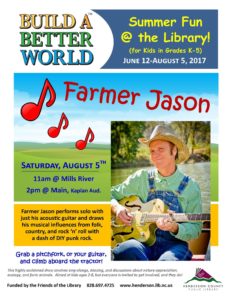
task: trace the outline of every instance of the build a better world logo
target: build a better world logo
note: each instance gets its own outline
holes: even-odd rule
[[[183,286],[185,288],[187,288],[192,291],[194,290],[195,291],[215,291],[223,287],[223,286],[222,282],[217,280],[202,268],[197,268],[194,276],[188,280],[187,280]]]

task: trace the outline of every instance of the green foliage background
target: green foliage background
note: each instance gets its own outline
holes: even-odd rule
[[[187,145],[191,155],[190,159],[194,161],[197,160],[210,161],[210,122],[198,122],[194,121],[182,122],[133,122],[130,121],[126,122],[117,122],[112,122],[111,129],[111,158],[112,168],[127,166],[129,164],[134,164],[145,165],[149,164],[149,150],[138,142],[138,138],[143,137],[149,138],[156,125],[161,124],[169,125],[177,134]]]

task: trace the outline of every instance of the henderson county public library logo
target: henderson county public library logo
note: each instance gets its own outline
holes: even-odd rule
[[[208,291],[217,290],[223,287],[222,283],[213,277],[203,269],[199,268],[197,268],[196,271],[195,276],[185,282],[184,287],[189,289],[190,290],[196,290],[203,291],[210,290]]]

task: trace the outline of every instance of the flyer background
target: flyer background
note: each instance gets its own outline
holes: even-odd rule
[[[1,149],[0,163],[1,169],[0,176],[0,226],[1,230],[0,239],[0,250],[1,272],[0,285],[1,293],[6,292],[8,297],[14,296],[20,299],[35,299],[55,297],[59,299],[66,297],[78,297],[83,296],[89,299],[95,295],[109,297],[118,293],[117,297],[124,296],[133,296],[137,298],[151,294],[155,296],[173,296],[173,293],[178,293],[178,299],[192,298],[202,298],[206,296],[214,300],[229,291],[230,277],[229,279],[230,269],[229,264],[230,260],[228,235],[231,205],[230,194],[230,175],[231,155],[230,147],[231,127],[230,123],[231,95],[230,89],[231,83],[230,66],[231,68],[230,48],[231,44],[229,31],[230,23],[230,15],[229,2],[207,0],[203,2],[198,0],[194,1],[152,1],[147,0],[141,1],[133,0],[124,1],[118,0],[116,4],[112,1],[71,1],[59,2],[54,0],[44,1],[8,1],[8,6],[1,10],[0,15],[1,32],[0,65],[0,95]],[[17,36],[19,24],[18,14],[23,12],[28,13],[44,13],[48,12],[57,13],[74,12],[80,8],[83,12],[86,9],[194,9],[219,9],[219,107],[219,152],[220,156],[219,161],[219,246],[212,249],[210,262],[185,262],[177,263],[173,262],[163,263],[160,268],[176,268],[184,274],[184,279],[188,279],[193,276],[196,268],[201,267],[223,283],[223,287],[215,292],[191,292],[183,288],[183,279],[172,289],[142,289],[136,288],[132,289],[95,289],[91,288],[85,289],[53,289],[45,288],[29,289],[5,288],[8,280],[5,276],[9,267],[20,267],[15,256],[17,248],[13,246],[14,229],[13,206],[13,153],[14,127],[13,74],[17,72],[74,72],[73,68],[67,66],[45,67],[40,66],[32,67],[24,67],[18,63],[16,53],[18,49]],[[89,72],[120,72],[120,70],[98,70],[90,66],[84,71]],[[117,268],[125,268],[125,262],[117,262]],[[127,268],[133,268],[134,262],[127,262]],[[199,70],[180,70],[180,72],[199,72]],[[153,70],[138,70],[145,73],[154,72]],[[20,247],[20,251],[26,251],[28,247]],[[60,247],[56,249],[68,251],[68,246],[64,249]],[[141,267],[145,263],[139,263],[135,266]],[[202,70],[202,72],[212,72],[212,70]],[[158,72],[169,72],[167,69]],[[174,73],[179,70],[169,70]],[[51,248],[46,250],[55,250]]]

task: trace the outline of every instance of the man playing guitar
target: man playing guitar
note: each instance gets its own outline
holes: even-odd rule
[[[202,212],[200,188],[194,180],[184,174],[178,169],[177,164],[188,159],[189,155],[188,149],[181,139],[167,126],[158,125],[153,131],[149,139],[141,138],[138,140],[149,147],[151,160],[154,167],[151,171],[144,169],[136,172],[130,176],[122,183],[112,188],[111,192],[112,198],[111,202],[112,212],[124,225],[131,226],[133,216],[127,208],[119,203],[122,198],[137,195],[144,204],[155,199],[161,199],[171,212],[176,213],[191,213],[198,214]],[[198,237],[201,232],[202,222],[185,222],[179,223],[172,219],[170,212],[170,218],[163,218],[161,217],[156,220],[156,242],[152,245],[148,245],[133,238],[118,244],[113,250],[113,254],[114,260],[159,260],[163,261],[182,260],[191,260],[192,254],[188,247],[187,241]]]

